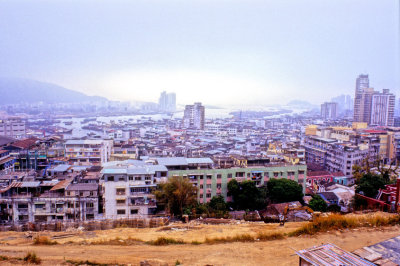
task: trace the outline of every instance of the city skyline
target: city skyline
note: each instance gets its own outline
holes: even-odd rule
[[[340,94],[352,94],[354,87],[354,78],[361,73],[368,73],[373,81],[371,86],[378,90],[388,89],[399,96],[398,68],[398,3],[394,1],[381,2],[369,1],[342,1],[322,4],[316,1],[293,2],[289,1],[254,1],[252,5],[243,1],[225,2],[193,1],[183,4],[173,1],[168,3],[157,1],[128,3],[121,1],[95,3],[91,1],[50,3],[46,2],[13,1],[1,3],[0,33],[3,37],[0,43],[2,62],[0,66],[0,76],[24,77],[53,83],[91,95],[97,95],[120,101],[156,101],[158,94],[164,90],[172,91],[179,95],[178,104],[200,101],[206,104],[227,104],[268,105],[279,102],[284,104],[293,99],[307,100],[314,104],[318,104]]]

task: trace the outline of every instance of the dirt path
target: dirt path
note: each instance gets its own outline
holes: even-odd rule
[[[0,246],[0,255],[22,257],[29,251],[34,251],[43,261],[42,265],[64,265],[65,260],[86,260],[104,263],[120,263],[138,265],[142,260],[153,259],[165,262],[173,266],[177,260],[186,265],[297,265],[298,257],[293,255],[293,249],[299,250],[305,248],[324,243],[333,243],[345,249],[350,251],[400,235],[400,226],[393,227],[379,228],[357,229],[340,232],[333,232],[310,236],[294,237],[273,241],[249,243],[235,243],[208,245],[209,244],[193,245],[186,244],[182,245],[154,246],[139,244],[130,246],[108,245],[90,245],[62,244],[51,246],[34,246],[28,241],[16,243],[21,233],[4,233],[1,237],[15,243],[9,244],[3,240]],[[187,233],[186,237],[192,236],[196,240],[199,233],[204,233],[202,229],[212,234],[221,229],[223,234],[236,227],[243,233],[244,228],[250,230],[265,229],[264,226],[256,224],[252,226],[246,225],[223,226],[207,226],[197,230],[193,230],[192,234]],[[110,239],[117,235],[123,238],[141,229],[124,229],[120,232],[117,231],[122,229],[116,229],[108,231]],[[147,229],[154,235],[168,234],[163,231],[157,231],[157,229]],[[174,237],[186,231],[169,232],[170,237]],[[99,237],[103,238],[107,235],[107,231],[98,231]],[[15,263],[2,263],[2,265],[15,265]],[[288,227],[297,227],[294,223]],[[10,239],[14,234],[17,239]]]

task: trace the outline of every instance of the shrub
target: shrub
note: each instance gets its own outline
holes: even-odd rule
[[[289,233],[289,236],[297,236],[305,234],[313,235],[319,232],[325,232],[329,230],[350,229],[350,228],[365,227],[384,226],[391,225],[400,224],[400,218],[398,215],[384,216],[380,215],[364,216],[359,217],[342,215],[338,214],[333,214],[326,217],[318,217],[313,221],[304,225],[296,230]]]
[[[278,233],[269,233],[271,234],[259,233],[256,238],[262,241],[266,241],[277,240],[283,239],[285,238],[285,234],[276,232]]]
[[[24,258],[23,259],[24,261],[28,263],[39,264],[41,263],[41,259],[35,254],[37,253],[32,252],[28,252]]]
[[[148,241],[147,243],[151,245],[155,245],[159,246],[163,245],[178,244],[184,244],[186,243],[182,240],[179,240],[171,238],[163,237],[158,237],[156,240],[152,241]]]
[[[48,236],[39,236],[41,235],[37,236],[33,239],[33,244],[36,245],[54,245],[58,243],[54,241],[53,240],[52,242]]]

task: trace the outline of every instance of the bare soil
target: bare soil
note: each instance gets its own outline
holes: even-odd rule
[[[208,238],[234,236],[240,234],[250,234],[280,232],[289,232],[299,227],[302,223],[286,223],[283,228],[276,224],[254,223],[238,223],[214,225],[207,225],[195,223],[187,224],[173,224],[165,227],[137,229],[133,228],[119,228],[110,230],[87,232],[41,232],[41,235],[47,235],[51,237],[65,237],[54,240],[60,244],[36,246],[32,244],[32,239],[27,237],[28,233],[18,232],[0,232],[0,255],[12,257],[24,257],[28,251],[34,251],[42,260],[42,265],[69,265],[65,260],[84,261],[88,260],[92,262],[115,264],[139,265],[141,261],[147,260],[161,264],[175,265],[176,260],[185,265],[297,265],[298,257],[294,255],[294,251],[325,243],[333,243],[349,251],[355,250],[400,235],[400,226],[355,229],[323,233],[312,236],[291,237],[280,240],[246,243],[239,242],[222,244],[206,244],[194,245],[190,244],[161,246],[154,246],[139,242],[132,245],[124,245],[124,239],[131,238],[146,241],[154,240],[161,236],[176,239],[181,239],[187,242],[197,241],[201,242]],[[120,241],[121,245],[92,245],[91,242],[114,240]],[[24,263],[15,259],[14,261],[0,261],[0,265],[16,265]]]

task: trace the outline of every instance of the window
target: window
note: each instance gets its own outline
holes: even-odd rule
[[[117,199],[116,202],[117,205],[124,205],[126,201],[124,200],[126,199]]]
[[[93,208],[94,206],[93,202],[87,202],[86,204],[86,208]]]
[[[80,197],[83,197],[84,195],[84,193],[82,191],[79,193]]]
[[[125,193],[126,189],[124,188],[117,188],[116,191],[116,195],[125,195]]]
[[[146,176],[145,179],[146,180],[151,180],[151,177],[150,176]]]
[[[203,175],[200,175],[199,179],[200,178],[201,181],[203,179]]]
[[[133,181],[134,179],[134,177],[133,176],[129,176],[129,181]]]
[[[118,209],[117,211],[117,215],[125,215],[126,212],[125,209]]]
[[[221,179],[222,177],[222,175],[221,174],[217,174],[217,179]]]
[[[208,180],[212,179],[212,175],[207,175],[207,179],[210,179]]]
[[[136,176],[135,179],[135,181],[141,181],[143,179],[139,176]]]
[[[131,194],[134,193],[144,193],[149,192],[147,188],[131,188],[130,191],[131,189]]]
[[[217,189],[221,189],[222,185],[221,184],[217,184]]]
[[[125,177],[119,177],[119,181],[125,181]]]
[[[242,172],[236,172],[236,175],[234,176],[239,177],[244,177],[244,174],[246,173]]]
[[[207,184],[206,187],[206,188],[210,189],[208,188],[211,188],[211,184]]]
[[[114,176],[108,176],[107,181],[114,181]]]
[[[206,198],[211,198],[211,193],[207,193],[206,196]]]
[[[232,178],[232,173],[229,173],[227,177],[228,178]]]
[[[138,209],[131,209],[130,212],[130,214],[138,214]]]
[[[200,189],[204,189],[202,188],[204,187],[201,183],[200,188]]]

